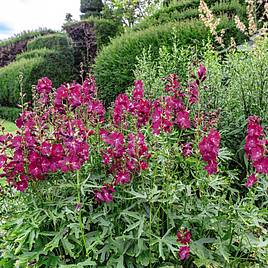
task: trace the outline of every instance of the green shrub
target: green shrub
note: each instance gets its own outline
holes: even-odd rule
[[[253,50],[238,51],[235,53],[231,52],[224,55],[220,55],[210,50],[205,53],[205,58],[204,62],[208,69],[207,80],[207,88],[204,100],[206,104],[207,109],[218,109],[220,106],[220,127],[223,131],[223,144],[233,150],[241,152],[240,148],[242,147],[241,141],[244,134],[244,123],[246,118],[251,115],[259,115],[264,121],[268,121],[268,74],[267,70],[268,54],[268,38],[263,41],[259,41]]]
[[[118,93],[122,92],[133,82],[134,76],[133,71],[137,62],[137,57],[142,53],[143,49],[151,49],[152,58],[157,58],[160,47],[165,46],[170,49],[173,45],[173,35],[176,35],[178,46],[189,45],[195,45],[198,47],[202,47],[202,40],[207,40],[209,33],[208,31],[201,21],[194,20],[189,21],[165,24],[160,26],[151,27],[143,31],[133,32],[127,33],[113,40],[111,44],[103,49],[96,58],[96,62],[93,68],[99,90],[100,97],[105,103],[107,105],[112,101]],[[244,36],[237,31],[233,23],[228,22],[228,19],[223,19],[220,27],[227,28],[228,30],[228,34],[236,34],[241,42]]]
[[[0,106],[0,119],[2,119],[12,122],[16,122],[14,121],[18,118],[21,111],[21,109],[14,107],[10,107]]]
[[[161,9],[151,16],[146,18],[134,27],[134,30],[138,30],[145,29],[154,25],[160,25],[164,23],[175,21],[183,20],[193,18],[199,18],[199,13],[198,8],[200,1],[194,1],[180,2],[174,5]],[[246,9],[245,4],[240,4],[238,0],[230,0],[232,1],[217,2],[213,1],[211,7],[210,7],[214,14],[219,15],[225,14],[231,17],[237,14],[241,19],[245,18],[246,13]]]
[[[44,48],[53,49],[65,49],[70,47],[70,42],[66,34],[58,33],[54,34],[52,34],[44,36],[38,37],[28,42],[27,47],[27,51],[32,50]]]
[[[83,13],[90,12],[95,12],[100,13],[100,12],[102,9],[104,5],[103,4],[101,0],[81,0],[80,3],[81,3],[80,7],[80,11]]]
[[[20,61],[16,61],[0,69],[0,105],[7,106],[15,106],[19,103],[20,95],[20,91],[19,76],[23,73],[24,79],[23,87],[26,95],[26,99],[30,99],[31,95],[31,91],[32,85],[37,82],[31,79],[34,74],[34,70],[38,70],[38,66],[40,66],[44,60],[43,58],[39,57],[38,58],[28,59],[21,59]]]
[[[30,59],[38,57],[44,57],[49,53],[52,51],[56,51],[55,50],[44,48],[40,49],[36,49],[25,52],[16,56],[16,59],[17,61],[21,59]]]
[[[54,50],[42,49],[40,50],[34,50],[24,53],[19,56],[19,60],[12,63],[0,69],[0,104],[4,106],[14,106],[18,103],[20,90],[18,77],[22,72],[23,76],[23,89],[26,95],[26,100],[31,100],[31,93],[32,85],[36,84],[39,78],[46,76],[54,81],[54,86],[58,86],[63,82],[72,80],[74,60],[71,48],[63,52]]]
[[[145,90],[144,95],[151,98],[159,97],[159,94],[162,94],[162,90],[166,82],[162,79],[171,74],[176,74],[179,78],[181,84],[185,84],[188,78],[192,63],[198,58],[201,58],[206,48],[206,46],[203,48],[198,50],[194,47],[179,47],[175,36],[174,35],[173,45],[170,49],[165,46],[159,48],[159,56],[155,58],[152,55],[151,50],[143,50],[143,54],[137,57],[137,63],[134,70],[135,80],[143,80]]]
[[[96,37],[98,49],[99,49],[104,45],[108,44],[111,41],[109,40],[124,31],[122,25],[115,21],[106,19],[101,19],[91,18],[86,21],[92,22],[96,30]]]
[[[44,28],[43,30],[42,28],[37,30],[31,31],[24,31],[19,34],[15,35],[15,36],[5,40],[1,41],[0,42],[0,47],[3,47],[12,44],[17,43],[15,42],[26,41],[32,39],[32,38],[48,34],[50,34],[54,33],[54,31],[47,29]]]

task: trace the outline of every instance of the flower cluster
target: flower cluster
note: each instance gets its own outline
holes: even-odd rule
[[[143,82],[139,80],[135,82],[134,89],[131,95],[123,94],[119,94],[115,101],[112,113],[113,119],[113,123],[112,130],[101,129],[100,133],[101,139],[105,142],[106,149],[102,151],[102,156],[103,164],[107,167],[108,173],[114,179],[111,183],[95,191],[95,200],[98,202],[110,202],[112,197],[113,191],[107,190],[115,187],[120,184],[125,184],[130,182],[133,176],[148,168],[148,160],[150,156],[145,140],[145,136],[142,133],[142,128],[148,125],[154,135],[159,135],[162,131],[167,133],[172,131],[172,129],[177,128],[183,130],[192,128],[189,107],[199,102],[199,88],[201,84],[206,78],[206,68],[201,64],[198,69],[193,81],[189,83],[185,90],[181,85],[176,75],[172,74],[165,78],[166,84],[164,90],[164,94],[160,97],[154,100],[145,98]],[[215,133],[211,133],[209,137],[208,141],[213,143],[207,146],[204,158],[208,160],[208,167],[206,168],[210,174],[216,172],[217,168],[217,156],[219,144],[215,140]],[[193,143],[186,143],[181,146],[182,154],[187,157],[193,154]],[[134,122],[134,132],[130,134],[128,130]],[[108,192],[109,192],[108,198],[106,198]]]
[[[183,130],[191,128],[192,124],[190,118],[191,106],[199,101],[199,86],[206,78],[206,68],[201,64],[194,78],[186,87],[182,87],[176,75],[172,74],[165,78],[166,83],[163,95],[155,100],[145,98],[143,81],[135,81],[134,89],[131,95],[121,94],[117,96],[112,113],[113,119],[113,124],[106,124],[104,128],[99,126],[104,123],[105,110],[102,104],[96,97],[96,85],[93,77],[86,79],[82,85],[77,83],[63,84],[57,89],[53,90],[51,81],[46,77],[39,80],[36,88],[37,94],[34,98],[34,109],[26,108],[16,122],[18,129],[17,135],[8,134],[0,136],[0,167],[4,171],[1,176],[7,178],[7,182],[22,192],[28,187],[28,181],[45,179],[48,174],[59,172],[72,172],[80,169],[89,157],[89,138],[92,134],[99,135],[101,141],[104,145],[101,151],[103,163],[112,182],[103,185],[100,189],[95,191],[95,201],[100,202],[112,202],[116,186],[130,183],[133,176],[148,168],[148,162],[151,156],[148,149],[143,132],[143,127],[150,128],[154,136],[163,132],[170,132],[176,128]],[[217,168],[217,156],[218,144],[216,134],[213,132],[200,143],[200,150],[204,160],[208,162],[207,170],[211,175]],[[186,157],[193,154],[193,143],[184,143],[182,147],[182,154]],[[129,128],[134,126],[134,132],[130,133]]]
[[[28,184],[30,180],[36,181],[44,179],[49,174],[59,172],[66,172],[79,170],[84,163],[88,160],[89,154],[89,150],[88,137],[94,132],[86,126],[91,122],[102,122],[104,115],[104,109],[102,105],[94,99],[94,80],[87,79],[83,85],[76,84],[68,85],[63,85],[57,89],[55,93],[52,92],[52,82],[46,77],[39,80],[36,88],[38,95],[36,99],[38,109],[32,110],[26,109],[16,121],[18,130],[16,135],[9,134],[0,136],[1,155],[0,156],[0,167],[4,169],[1,176],[6,178],[8,183],[18,190],[23,191],[28,188]]]
[[[136,135],[132,134],[128,134],[126,138],[122,133],[112,131],[114,132],[109,132],[105,130],[101,130],[100,133],[102,139],[109,147],[104,151],[102,156],[103,162],[108,168],[108,172],[113,175],[114,180],[112,185],[107,186],[103,187],[95,192],[95,200],[98,202],[110,202],[112,199],[113,187],[122,184],[126,184],[130,182],[133,175],[138,173],[142,170],[148,169],[148,160],[151,156],[148,152],[148,148],[145,143],[145,139],[144,135],[140,132]],[[107,193],[109,193],[108,197],[106,199]]]
[[[125,94],[121,94],[116,97],[113,113],[113,121],[116,126],[121,126],[128,127],[128,121],[127,119],[128,115],[136,119],[137,127],[140,128],[145,125],[149,120],[151,109],[152,103],[144,97],[144,89],[142,81],[138,80],[139,81],[135,81],[135,87],[132,93],[132,97],[130,98]]]
[[[125,94],[118,95],[115,101],[113,113],[113,121],[116,126],[126,128],[128,128],[129,118],[136,120],[138,129],[147,124],[150,123],[153,134],[158,135],[163,131],[166,132],[170,132],[175,126],[181,129],[188,129],[191,127],[190,112],[187,107],[187,104],[193,105],[198,102],[199,94],[199,86],[206,78],[206,68],[201,64],[197,72],[196,79],[188,85],[187,92],[184,92],[178,80],[178,77],[174,74],[169,75],[165,80],[167,81],[165,88],[165,95],[160,98],[153,100],[149,100],[144,97],[144,89],[142,81],[135,81],[135,87],[130,98]]]
[[[217,173],[218,167],[217,159],[219,150],[220,140],[220,134],[217,130],[213,129],[210,129],[210,130],[207,137],[205,135],[199,144],[199,150],[201,154],[203,161],[207,162],[207,166],[203,169],[207,170],[208,174],[213,174]]]
[[[250,116],[248,119],[247,132],[246,141],[244,149],[246,153],[246,157],[247,157],[249,161],[251,161],[256,171],[256,173],[263,174],[268,174],[268,161],[267,150],[268,140],[266,139],[265,138],[265,134],[262,127],[260,123],[260,118],[256,116]],[[248,181],[246,182],[246,186],[248,187],[252,187],[253,185],[257,180],[256,176],[257,175],[253,174],[252,175],[248,177]]]
[[[193,144],[188,142],[189,143],[185,143],[181,145],[182,153],[182,154],[184,157],[188,157],[192,155],[193,153]]]
[[[191,235],[190,231],[186,228],[181,228],[177,233],[177,241],[182,244],[184,245],[179,247],[178,255],[181,261],[187,260],[189,258],[190,254],[190,248],[189,244],[191,240]]]
[[[164,90],[169,94],[166,96],[164,96],[160,99],[154,100],[153,105],[151,117],[151,125],[153,133],[157,135],[162,131],[167,132],[171,132],[172,128],[176,126],[181,129],[188,129],[191,127],[190,112],[187,108],[187,103],[193,104],[197,103],[198,99],[198,78],[195,82],[197,86],[193,89],[190,85],[188,90],[189,96],[183,91],[181,86],[176,75],[172,74],[166,78],[167,84]]]

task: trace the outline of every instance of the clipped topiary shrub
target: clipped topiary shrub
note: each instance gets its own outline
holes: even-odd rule
[[[20,61],[16,61],[0,69],[0,105],[5,106],[15,106],[19,103],[20,95],[20,90],[19,77],[22,73],[24,77],[23,81],[24,81],[23,85],[24,91],[26,95],[26,99],[30,99],[31,95],[31,90],[33,83],[35,82],[31,79],[33,75],[35,70],[38,70],[38,66],[40,66],[44,60],[44,59],[40,57],[29,59],[21,59]]]
[[[40,30],[32,31],[26,31],[19,34],[14,37],[10,38],[6,40],[0,41],[0,67],[3,67],[7,65],[14,60],[15,60],[16,56],[26,50],[27,44],[27,42],[33,38],[38,36],[42,36],[51,33],[53,33],[53,31],[45,29],[38,29]]]
[[[39,50],[35,50],[21,54],[18,61],[12,63],[5,67],[0,69],[0,105],[7,106],[16,106],[19,101],[20,88],[18,78],[21,73],[23,76],[23,90],[26,94],[25,99],[27,101],[31,99],[31,95],[32,85],[36,84],[37,80],[42,76],[46,76],[52,78],[56,87],[65,81],[70,81],[73,75],[74,57],[71,49],[70,49],[63,51],[65,52],[45,49]]]
[[[16,59],[17,61],[21,59],[30,59],[38,57],[45,57],[48,53],[52,51],[53,53],[53,50],[51,49],[44,48],[40,49],[36,49],[25,52],[21,54],[17,55]]]
[[[54,33],[56,34],[52,34],[44,36],[38,37],[28,42],[27,47],[27,51],[32,50],[45,48],[52,49],[56,49],[60,50],[63,49],[63,50],[67,48],[68,50],[70,47],[70,41],[67,36],[66,34],[60,33]]]
[[[133,71],[137,62],[137,56],[141,54],[142,50],[151,48],[152,58],[157,57],[159,52],[159,48],[163,46],[170,48],[173,46],[173,37],[175,34],[178,41],[178,46],[191,45],[202,46],[202,40],[206,40],[208,38],[209,34],[208,30],[204,27],[203,23],[197,20],[190,20],[190,21],[171,23],[158,26],[154,26],[142,31],[133,32],[127,33],[113,40],[111,44],[103,49],[96,58],[96,62],[93,68],[99,90],[99,97],[108,105],[114,100],[116,95],[124,91],[129,86],[130,86],[134,78]],[[234,24],[229,22],[227,18],[224,18],[219,28],[228,28],[228,34],[232,34],[234,33],[239,36],[239,39],[243,40],[243,35],[236,30]]]
[[[199,0],[187,0],[162,8],[149,17],[147,17],[134,27],[134,30],[140,30],[145,29],[149,27],[173,21],[178,21],[193,18],[199,18],[199,13],[198,9],[200,2]],[[245,18],[246,14],[246,8],[245,3],[242,3],[238,0],[232,0],[230,1],[205,1],[209,6],[214,14],[219,15],[225,14],[230,18],[234,16],[234,15],[238,15],[241,19]]]
[[[104,5],[103,6],[102,0],[81,0],[80,3],[81,3],[80,8],[80,10],[82,13],[91,12],[94,14],[95,13],[100,13]]]
[[[25,41],[33,39],[35,37],[50,34],[55,33],[55,31],[49,29],[43,28],[39,28],[39,29],[31,31],[24,31],[18,34],[17,34],[13,37],[11,37],[7,39],[0,41],[0,47],[4,47],[15,43],[21,41]]]

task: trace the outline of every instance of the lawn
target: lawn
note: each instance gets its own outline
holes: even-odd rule
[[[15,124],[15,123],[8,121],[4,120],[0,120],[0,125],[5,128],[5,132],[15,132],[17,129],[16,125]]]

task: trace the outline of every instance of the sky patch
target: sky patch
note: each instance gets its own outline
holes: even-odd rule
[[[12,0],[1,0],[0,15],[1,20],[0,25],[0,39],[4,39],[15,35],[20,33],[24,31],[35,30],[41,28],[46,28],[54,30],[60,30],[63,24],[65,19],[66,13],[71,13],[74,19],[79,20],[80,12],[80,0]]]
[[[0,22],[0,34],[4,34],[8,33],[12,31],[12,28],[5,23],[4,22]]]

